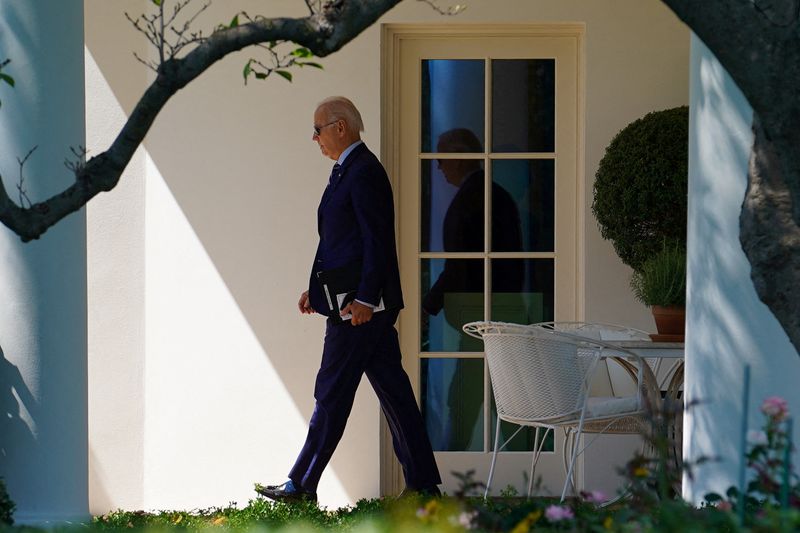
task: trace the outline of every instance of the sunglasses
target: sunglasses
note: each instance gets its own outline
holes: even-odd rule
[[[315,136],[319,136],[321,132],[322,129],[331,125],[335,124],[340,120],[338,119],[331,122],[321,126],[316,126],[316,124],[313,128],[314,134]]]

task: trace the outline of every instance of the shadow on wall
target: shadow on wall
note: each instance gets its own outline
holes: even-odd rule
[[[689,251],[687,306],[687,394],[689,400],[703,402],[691,411],[686,428],[685,455],[690,462],[712,454],[721,460],[706,463],[697,469],[686,497],[697,503],[709,491],[722,492],[735,483],[740,457],[738,446],[742,412],[741,404],[744,365],[751,364],[752,377],[748,411],[749,428],[758,428],[763,421],[757,409],[763,398],[774,393],[790,399],[790,409],[795,408],[796,377],[800,366],[796,352],[779,323],[759,299],[750,278],[750,266],[739,242],[739,217],[747,183],[748,162],[752,140],[752,113],[746,101],[716,61],[701,57],[697,77],[701,90],[693,91],[690,161]],[[703,380],[697,377],[714,376]]]
[[[198,447],[178,456],[174,449],[146,448],[178,473],[200,447],[221,449],[231,436],[237,457],[222,455],[213,463],[221,472],[231,465],[224,482],[229,482],[246,469],[251,481],[281,482],[301,448],[306,428],[299,432],[275,425],[266,428],[264,411],[278,419],[270,399],[274,396],[276,405],[296,407],[306,424],[314,407],[313,384],[320,360],[324,326],[322,317],[301,317],[295,305],[301,291],[307,288],[316,239],[316,209],[333,162],[322,157],[309,132],[314,104],[328,94],[347,90],[317,87],[314,83],[281,84],[280,80],[268,84],[244,87],[241,81],[241,63],[230,57],[181,91],[160,114],[144,145],[148,155],[148,166],[160,175],[192,231],[242,316],[228,308],[212,308],[210,294],[219,295],[198,273],[202,269],[194,263],[172,278],[162,272],[149,275],[171,261],[177,233],[153,212],[155,187],[148,188],[148,205],[143,207],[154,231],[146,237],[148,291],[163,280],[167,291],[153,290],[149,303],[161,299],[172,312],[163,314],[166,325],[157,334],[148,329],[148,354],[170,373],[146,376],[149,406],[147,425],[162,424],[182,440],[200,439]],[[322,481],[341,488],[353,502],[378,490],[378,405],[373,396],[364,402],[363,388],[343,439]],[[111,48],[105,40],[115,27],[121,35],[139,37],[122,15],[105,6],[102,35],[97,23],[87,25],[86,46],[126,116],[136,88],[147,75],[123,45]],[[158,474],[147,478],[146,501],[159,502],[182,498],[197,501],[218,488],[185,487],[179,474],[165,481]],[[194,403],[218,409],[222,401],[230,414],[210,425],[185,410],[193,394],[200,398]],[[308,109],[298,110],[296,123],[277,125],[272,115],[286,103],[307,102]],[[212,7],[197,21],[198,28],[230,18],[228,6]],[[270,367],[279,378],[283,389],[265,390],[267,383],[257,379]],[[261,350],[237,337],[228,342],[225,335],[232,331],[248,337],[251,330]],[[310,166],[292,158],[291,150],[313,159],[312,172],[301,170]],[[275,456],[286,456],[288,447],[291,459],[277,469]],[[199,294],[206,300],[192,308],[185,302]],[[162,400],[179,389],[183,397],[174,403]],[[102,469],[95,465],[91,482],[96,484]],[[184,423],[190,419],[201,423],[190,428]],[[166,254],[154,252],[154,246],[164,246]],[[270,446],[271,456],[264,458],[264,446]],[[253,364],[253,354],[267,356]],[[365,474],[364,458],[373,465]],[[227,344],[225,351],[208,348]],[[284,431],[285,438],[269,438]],[[109,494],[116,490],[109,481]]]
[[[5,478],[10,497],[15,500],[15,491],[25,485],[24,473],[33,471],[29,466],[37,462],[39,454],[37,442],[33,431],[25,419],[36,420],[39,405],[26,385],[18,368],[8,360],[0,346],[0,477]]]

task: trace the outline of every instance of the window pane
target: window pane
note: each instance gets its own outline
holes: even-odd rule
[[[481,160],[468,160],[443,159],[422,161],[421,208],[421,251],[484,252],[484,176]]]
[[[535,428],[528,427],[521,430],[502,449],[502,451],[533,451],[535,440]],[[500,447],[516,432],[519,427],[515,424],[504,421],[502,420],[500,434]],[[497,421],[497,411],[493,394],[491,397],[491,428],[490,451],[494,451],[494,439]],[[550,452],[554,451],[554,432],[550,431],[544,440],[544,444],[540,451]],[[539,440],[543,439],[546,430],[543,427],[539,432]]]
[[[483,451],[484,390],[483,375],[483,359],[459,359],[455,358],[429,359],[422,358],[421,362],[421,410],[434,451]]]
[[[497,152],[553,152],[555,148],[555,59],[515,59],[513,60],[493,60],[492,65],[492,151]]]
[[[554,259],[493,259],[491,264],[492,268],[492,281],[491,320],[525,324],[554,320]]]
[[[451,151],[470,152],[483,152],[485,123],[484,118],[485,72],[483,60],[451,60],[422,60],[421,81],[422,86],[421,97],[422,115],[421,152]],[[477,146],[456,150],[438,150],[437,145],[441,136],[448,131],[461,128],[472,131],[477,141]]]
[[[422,310],[421,315],[421,352],[479,352],[483,350],[482,342],[463,333],[462,326],[468,322],[483,320],[484,314],[484,264],[482,259],[421,259]]]
[[[555,200],[554,160],[492,160],[492,177],[493,181],[492,194],[492,251],[521,251],[550,252],[554,251],[554,222]]]

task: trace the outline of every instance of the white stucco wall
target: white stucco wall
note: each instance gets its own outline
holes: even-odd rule
[[[38,239],[24,244],[9,228],[0,227],[0,477],[4,478],[11,498],[17,504],[14,520],[22,525],[88,519],[86,379],[87,316],[86,281],[86,212],[82,209],[70,215]],[[0,172],[8,196],[28,207],[68,187],[75,179],[63,164],[66,159],[73,160],[70,148],[84,145],[83,26],[83,7],[80,0],[44,0],[37,2],[0,2],[0,48],[3,59],[12,59],[4,71],[16,79],[14,89],[5,84],[0,91]],[[21,176],[18,162],[29,154]],[[28,201],[21,200],[17,185],[24,191]]]
[[[117,508],[143,508],[144,414],[144,299],[144,206],[145,150],[139,148],[112,194],[102,194],[92,200],[87,210],[87,253],[89,360],[89,490],[90,510],[95,513]],[[134,51],[144,56],[147,52],[146,44],[139,34],[120,28],[119,19],[122,10],[138,13],[144,4],[141,0],[128,0],[120,2],[85,1],[86,26],[85,37],[87,146],[90,156],[104,151],[120,130],[134,103],[145,89],[149,74],[131,55]]]
[[[323,320],[299,315],[295,306],[300,291],[305,287],[316,240],[316,209],[330,166],[310,139],[314,104],[330,94],[346,94],[358,105],[366,122],[365,142],[378,153],[380,145],[380,27],[375,25],[335,55],[321,60],[326,70],[297,70],[293,84],[278,79],[242,85],[243,62],[257,52],[248,50],[228,58],[181,91],[163,110],[121,185],[89,206],[89,273],[94,318],[90,324],[92,449],[110,450],[94,456],[92,509],[95,513],[117,506],[154,508],[222,505],[231,500],[246,504],[254,481],[283,481],[302,443],[313,406],[313,382],[322,346]],[[599,234],[589,211],[593,173],[611,137],[629,122],[650,111],[687,103],[688,32],[660,2],[635,0],[468,0],[469,9],[446,22],[586,22],[586,34],[585,229],[585,318],[651,328],[653,319],[629,296],[628,273]],[[111,140],[111,130],[93,137],[93,129],[130,112],[148,75],[129,51],[143,49],[144,38],[132,31],[122,11],[135,15],[150,5],[149,0],[86,0],[87,52],[98,68],[88,68],[90,133],[99,150]],[[359,391],[346,433],[319,488],[323,505],[339,505],[378,494],[378,406],[366,382]],[[198,27],[210,28],[242,9],[252,14],[303,15],[302,1],[217,1],[197,21]],[[407,0],[380,22],[443,22],[426,4]],[[113,420],[117,408],[123,409],[124,420]],[[118,362],[106,366],[110,353]],[[109,216],[116,232],[107,231]]]
[[[787,398],[791,412],[800,413],[800,395],[796,390],[800,374],[800,357],[772,313],[759,299],[750,278],[750,265],[739,243],[739,217],[747,183],[748,160],[752,141],[752,110],[744,96],[714,56],[697,37],[693,36],[691,52],[691,94],[689,182],[686,364],[685,393],[687,402],[701,402],[686,413],[684,432],[684,457],[690,463],[704,457],[719,457],[718,461],[707,462],[695,469],[693,479],[684,479],[684,497],[698,504],[709,491],[724,493],[729,486],[738,484],[744,366],[750,364],[752,374],[748,416],[750,427],[760,427],[764,419],[758,408],[766,396],[777,395]],[[800,434],[795,424],[794,442]]]

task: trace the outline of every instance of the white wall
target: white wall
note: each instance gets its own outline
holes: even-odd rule
[[[33,242],[23,243],[18,236],[4,226],[0,228],[0,476],[5,478],[10,496],[18,504],[14,520],[24,524],[88,519],[86,380],[86,211],[78,210]],[[71,185],[75,178],[63,163],[66,158],[73,159],[69,148],[84,145],[83,26],[83,6],[79,0],[44,0],[37,2],[0,2],[0,51],[12,62],[3,70],[17,81],[13,89],[4,84],[0,94],[0,173],[11,200],[20,202],[17,184],[26,192],[25,207],[43,200]],[[37,146],[24,166],[24,180],[21,184],[18,161]]]
[[[752,109],[729,75],[700,40],[693,35],[691,61],[691,106],[690,129],[688,266],[685,394],[687,402],[701,402],[686,413],[684,429],[684,458],[690,463],[704,457],[719,457],[718,461],[707,462],[695,469],[693,479],[684,478],[684,497],[698,504],[709,491],[723,493],[730,485],[738,485],[744,365],[753,368],[748,416],[750,427],[760,427],[764,419],[758,408],[765,397],[775,394],[787,398],[791,412],[800,413],[800,396],[797,392],[797,381],[800,374],[800,358],[782,328],[767,307],[759,300],[750,277],[750,265],[739,243],[739,217],[747,183],[748,160],[752,141]],[[795,425],[795,443],[800,434]]]
[[[145,151],[140,147],[124,172],[118,185],[111,194],[101,194],[91,201],[87,210],[88,311],[89,337],[89,490],[90,510],[94,514],[117,508],[138,509],[143,507],[144,415],[144,244],[144,177]],[[126,0],[117,2],[85,1],[86,30],[85,35],[87,148],[90,156],[103,152],[120,130],[134,103],[146,87],[148,73],[133,59],[132,52],[147,55],[146,41],[137,34],[120,27],[119,20],[122,10],[138,13],[145,4],[142,0]]]
[[[377,153],[380,146],[380,28],[377,24],[333,56],[321,60],[326,70],[297,70],[292,85],[280,79],[242,84],[241,69],[254,50],[238,53],[215,66],[168,103],[145,141],[145,152],[127,172],[118,188],[90,206],[90,276],[95,317],[91,331],[93,449],[115,449],[94,460],[92,510],[98,512],[111,507],[192,507],[248,500],[254,481],[283,481],[300,447],[313,406],[313,382],[322,347],[323,319],[298,315],[295,304],[305,286],[316,239],[315,211],[330,168],[310,138],[314,104],[329,94],[347,94],[358,105],[366,122],[365,142]],[[468,1],[469,8],[456,18],[444,19],[422,3],[408,0],[393,10],[380,22],[585,22],[587,83],[585,224],[586,232],[586,318],[652,328],[650,315],[629,296],[627,271],[599,235],[589,210],[592,177],[606,145],[619,129],[649,111],[687,103],[688,32],[657,0],[538,0]],[[147,74],[129,53],[145,40],[130,29],[121,12],[138,13],[151,2],[86,0],[87,50],[97,64],[88,103],[99,125],[132,109]],[[321,503],[335,506],[378,494],[378,406],[367,384],[361,387],[344,437],[319,488]],[[268,15],[303,15],[302,1],[218,1],[197,20],[199,28],[230,20],[237,9]],[[110,431],[115,408],[122,406],[126,419]],[[98,238],[113,213],[117,232]],[[112,139],[109,131],[96,137],[98,149]],[[112,324],[98,322],[102,316],[115,317]],[[119,363],[104,364],[113,353]]]

